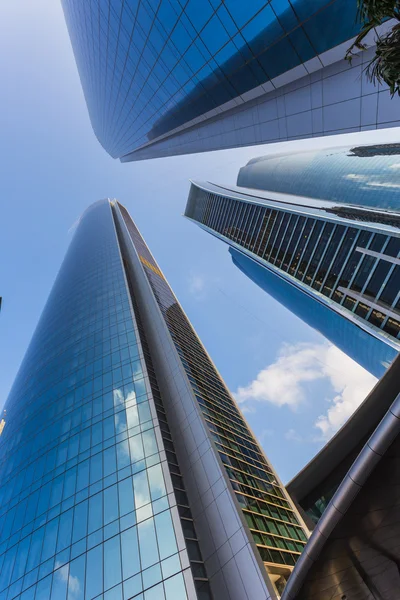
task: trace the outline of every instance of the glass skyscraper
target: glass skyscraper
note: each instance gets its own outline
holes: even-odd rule
[[[0,600],[232,600],[277,598],[306,542],[307,530],[282,484],[256,441],[125,208],[115,201],[102,200],[92,205],[83,214],[7,402],[0,437]]]
[[[370,60],[373,49],[349,63],[343,59],[350,41],[359,31],[356,0],[132,0],[90,0],[62,0],[65,15],[93,128],[100,142],[110,155],[125,161],[234,147],[343,131],[399,124],[399,105],[384,86],[375,87],[364,78],[362,62]]]
[[[376,376],[381,376],[400,350],[400,252],[399,149],[398,145],[389,147],[381,146],[321,151],[315,153],[269,156],[253,160],[239,172],[238,186],[226,186],[203,183],[192,183],[185,215],[206,230],[229,244],[233,261],[240,269],[266,291]]]

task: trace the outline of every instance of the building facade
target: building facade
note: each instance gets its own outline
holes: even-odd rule
[[[240,600],[244,598],[277,599],[307,539],[307,528],[247,425],[126,210],[115,201],[102,200],[94,204],[83,214],[9,397],[0,442],[0,600]]]
[[[399,500],[397,492],[399,481],[400,429],[400,356],[394,362],[361,405],[337,433],[288,485],[288,489],[295,500],[308,514],[316,524],[313,532],[283,594],[282,600],[319,600],[346,599],[371,600],[377,598],[391,600],[400,597],[400,579],[398,567],[399,553],[398,544],[399,534]]]
[[[228,244],[233,261],[241,270],[267,292],[376,376],[381,376],[400,350],[400,212],[374,207],[380,204],[380,185],[383,189],[384,206],[400,205],[396,195],[396,167],[380,173],[381,179],[374,181],[371,175],[345,170],[350,188],[333,183],[340,177],[333,167],[328,177],[323,173],[302,171],[303,175],[287,166],[287,160],[283,159],[289,175],[283,178],[283,169],[275,168],[281,159],[267,159],[252,162],[240,172],[238,183],[248,187],[224,186],[207,183],[192,183],[185,216]],[[295,190],[312,193],[318,187],[321,177],[332,200],[296,195]],[[271,191],[255,190],[257,186],[267,189],[271,180]],[[396,165],[398,160],[394,154],[391,165]],[[340,195],[344,188],[348,193]]]
[[[359,31],[356,0],[255,0],[246,3],[239,0],[189,0],[147,0],[128,2],[117,0],[82,2],[78,0],[62,0],[64,12],[93,128],[100,142],[110,155],[127,161],[251,145],[276,141],[399,125],[399,99],[391,99],[386,86],[373,86],[364,75],[364,68],[374,52],[374,48],[348,62],[344,57],[351,40]]]

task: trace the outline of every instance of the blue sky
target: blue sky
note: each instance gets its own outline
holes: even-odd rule
[[[0,179],[1,183],[0,286],[3,304],[0,320],[0,406],[4,403],[50,290],[72,235],[69,230],[88,204],[102,197],[116,197],[128,208],[223,377],[240,402],[250,424],[283,480],[287,481],[312,457],[371,387],[374,379],[259,289],[232,265],[226,246],[182,218],[191,178],[234,183],[239,168],[250,158],[281,148],[282,144],[124,164],[110,158],[101,147],[92,132],[60,4],[54,0],[19,0],[0,4],[0,63],[2,87],[0,95]],[[352,135],[349,141],[398,140],[398,129]],[[328,145],[326,139],[294,143],[293,148]],[[343,145],[343,137],[329,139],[329,145]]]

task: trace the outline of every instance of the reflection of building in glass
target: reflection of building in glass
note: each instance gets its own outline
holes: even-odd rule
[[[235,0],[191,0],[186,3],[170,0],[130,2],[63,0],[64,11],[94,131],[104,148],[113,156],[125,161],[235,147],[371,127],[392,126],[399,123],[397,99],[391,100],[388,89],[375,87],[365,80],[362,61],[370,60],[371,50],[355,58],[351,65],[343,59],[350,40],[359,32],[356,0],[257,0],[250,2]]]
[[[347,162],[355,160],[342,151],[306,153],[291,157],[286,155],[253,160],[239,172],[238,185],[247,187],[223,186],[206,183],[193,183],[184,215],[229,244],[234,263],[261,287],[375,375],[380,376],[400,350],[400,216],[398,187],[400,183],[393,156],[380,171],[365,158],[359,160],[369,171],[368,176],[353,164],[349,167]],[[359,186],[359,179],[366,176],[375,186]],[[388,158],[380,156],[370,160],[380,163]],[[333,165],[329,175],[329,159]],[[381,181],[386,178],[387,188]]]
[[[240,169],[237,182],[238,186],[334,202],[335,203],[381,209],[388,209],[400,213],[400,144],[330,148],[321,150],[292,153],[273,154],[253,159],[244,167]]]
[[[350,153],[351,156],[365,157],[380,156],[396,155],[400,155],[400,144],[396,143],[389,144],[375,145],[355,147],[351,148]]]
[[[0,598],[68,599],[203,600],[211,599],[276,598],[306,541],[306,529],[285,490],[258,445],[125,209],[116,202],[101,201],[92,205],[82,217],[7,402],[7,422],[0,439]]]
[[[298,504],[317,525],[302,557],[298,562],[283,596],[284,600],[308,600],[326,597],[327,589],[331,598],[368,600],[372,598],[394,599],[400,597],[400,578],[398,566],[399,510],[398,488],[399,484],[400,415],[400,356],[393,363],[360,407],[342,428],[288,485],[288,490]]]

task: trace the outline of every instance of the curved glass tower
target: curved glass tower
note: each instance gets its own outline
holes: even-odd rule
[[[260,599],[277,598],[306,541],[306,530],[294,506],[244,420],[126,210],[116,202],[105,200],[95,203],[83,214],[5,407],[0,433],[0,600],[243,600],[244,596]]]
[[[192,183],[185,216],[228,244],[234,264],[263,289],[377,377],[381,376],[400,350],[400,256],[399,145],[371,146],[268,156],[253,160],[240,170],[237,186],[218,185],[207,182]]]
[[[328,201],[349,206],[363,206],[367,208],[389,209],[400,213],[400,144],[381,144],[367,146],[331,148],[320,150],[291,153],[273,154],[253,159],[247,165],[240,169],[237,181],[237,186]]]
[[[363,76],[362,61],[371,59],[371,52],[355,58],[351,65],[343,59],[350,39],[359,33],[356,0],[188,0],[90,0],[61,0],[92,124],[97,138],[111,156],[125,161],[227,148],[355,129],[379,127],[384,123],[394,125],[399,122],[397,102],[384,87],[374,88]]]

